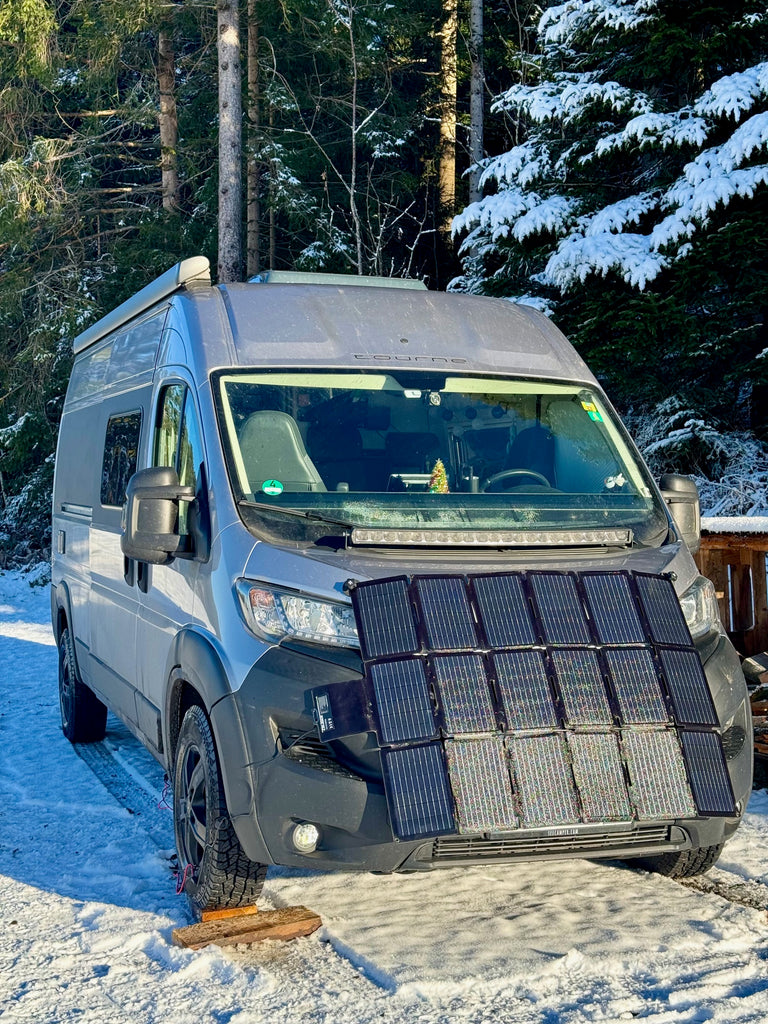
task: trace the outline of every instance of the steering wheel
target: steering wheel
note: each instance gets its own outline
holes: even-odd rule
[[[530,477],[537,483],[543,484],[547,487],[551,487],[549,480],[543,475],[533,470],[522,468],[512,468],[494,474],[482,482],[480,488],[480,492],[485,492],[492,485],[502,480],[513,477],[518,476]]]

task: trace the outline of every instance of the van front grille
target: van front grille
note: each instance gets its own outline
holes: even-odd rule
[[[321,740],[315,732],[303,733],[281,729],[279,733],[280,745],[284,756],[314,770],[349,778],[359,778],[356,774],[346,767],[339,763],[331,746]]]
[[[556,853],[580,856],[609,853],[613,849],[646,848],[660,846],[670,843],[670,827],[665,825],[638,826],[631,831],[602,831],[564,835],[527,834],[523,832],[501,836],[446,836],[437,838],[432,845],[432,860],[441,862],[466,860],[523,858]]]

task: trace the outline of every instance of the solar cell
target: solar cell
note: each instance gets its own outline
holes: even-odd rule
[[[456,831],[452,802],[441,743],[435,743],[430,745],[388,749],[382,751],[385,783],[394,835],[401,839],[411,839],[424,836],[446,834]]]
[[[553,649],[552,659],[563,701],[566,724],[573,725],[611,725],[613,719],[597,655],[594,650],[582,648]]]
[[[622,745],[630,776],[630,797],[639,820],[652,820],[691,817],[696,813],[677,736],[673,730],[637,731],[625,728],[622,732]]]
[[[450,781],[455,801],[459,833],[500,832],[516,829],[519,823],[515,809],[506,751],[501,736],[469,740],[448,740],[445,744]]]
[[[664,577],[641,574],[636,574],[635,578],[643,607],[650,626],[652,638],[656,643],[689,646],[692,642],[672,581]]]
[[[599,640],[605,644],[643,643],[645,639],[645,633],[637,611],[627,575],[620,573],[588,573],[581,576],[591,614]]]
[[[632,811],[628,798],[617,738],[612,733],[572,733],[567,736],[576,786],[581,800],[582,817],[585,822],[618,821],[632,820]]]
[[[543,652],[531,650],[500,652],[492,657],[499,696],[509,730],[520,730],[545,727],[555,728],[559,724],[546,671]]]
[[[493,732],[497,728],[491,693],[481,655],[468,653],[456,655],[435,655],[431,661],[435,676],[439,701],[446,731],[450,734]]]
[[[723,753],[721,739],[716,733],[691,731],[681,731],[683,750],[697,807],[700,814],[707,815],[734,815],[736,812],[733,793]]]
[[[580,602],[574,578],[570,575],[558,573],[541,573],[535,572],[528,575],[529,582],[535,598],[544,632],[544,639],[550,644],[576,644],[589,643],[591,638],[584,612]]]
[[[419,647],[408,591],[406,578],[399,577],[359,585],[351,592],[360,634],[363,656],[370,659],[417,651]]]
[[[651,653],[648,648],[624,648],[622,649],[605,649],[604,654],[624,724],[642,724],[665,723],[670,719],[665,703]]]
[[[473,577],[472,581],[481,618],[488,644],[493,648],[524,646],[530,646],[536,643],[537,638],[521,576],[517,574],[498,575]]]
[[[579,814],[573,777],[568,761],[564,737],[558,733],[533,737],[510,736],[506,742],[511,755],[515,789],[519,799],[522,825],[528,828],[553,826],[579,822]]]
[[[663,672],[669,689],[677,721],[682,724],[716,726],[717,719],[709,689],[700,659],[695,650],[659,649],[659,655]]]
[[[373,687],[378,719],[378,729],[380,740],[383,744],[418,741],[432,738],[436,732],[436,723],[423,659],[401,659],[397,661],[373,663],[367,670]]]
[[[433,650],[457,650],[477,647],[477,637],[464,579],[457,576],[441,576],[439,577],[416,577],[416,584],[422,611],[422,616],[426,630],[428,647]]]

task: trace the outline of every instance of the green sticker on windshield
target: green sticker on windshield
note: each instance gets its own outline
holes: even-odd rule
[[[593,402],[582,400],[582,407],[588,414],[591,419],[596,422],[603,422],[602,416]]]
[[[276,496],[281,494],[284,488],[282,483],[279,480],[273,479],[264,481],[261,488],[264,493],[271,496]]]

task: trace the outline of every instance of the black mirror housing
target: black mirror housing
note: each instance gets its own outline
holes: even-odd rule
[[[195,497],[194,487],[180,485],[177,472],[173,467],[152,467],[135,473],[129,480],[123,512],[121,547],[124,555],[139,561],[155,564],[168,564],[178,552],[181,542],[178,529],[179,501],[193,501]]]
[[[693,555],[699,550],[701,539],[701,527],[699,493],[695,482],[687,476],[669,473],[663,475],[660,480],[661,493],[679,533]]]

